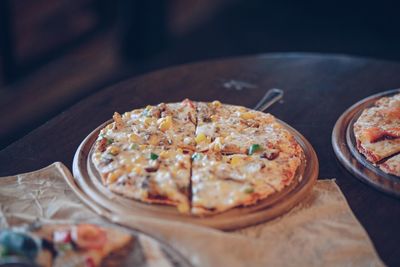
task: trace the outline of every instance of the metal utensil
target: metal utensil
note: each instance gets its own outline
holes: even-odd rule
[[[271,88],[273,89],[268,90],[263,97],[254,108],[255,110],[264,111],[273,104],[281,99],[283,99],[282,98],[284,94],[283,90],[275,88]]]

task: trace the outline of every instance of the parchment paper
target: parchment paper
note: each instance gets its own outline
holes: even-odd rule
[[[130,217],[117,222],[150,234],[165,241],[187,258],[195,266],[228,266],[233,267],[248,266],[384,266],[377,254],[366,232],[352,213],[343,195],[334,180],[319,180],[310,195],[300,204],[285,215],[271,221],[232,232],[225,232],[204,227],[182,223],[142,217]],[[0,178],[0,228],[37,219],[44,221],[70,220],[74,222],[104,222],[106,221],[87,208],[72,191],[64,181],[64,177],[72,175],[62,163],[55,163],[45,168],[34,172],[19,175]]]

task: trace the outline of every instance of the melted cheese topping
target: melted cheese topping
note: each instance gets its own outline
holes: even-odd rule
[[[180,211],[193,213],[197,215],[223,211],[236,206],[252,204],[282,189],[293,181],[296,170],[301,162],[302,150],[291,134],[278,123],[272,115],[237,106],[224,105],[216,101],[210,103],[192,102],[186,99],[183,103],[161,104],[127,112],[122,115],[114,114],[114,122],[104,128],[100,133],[92,159],[106,186],[112,191],[130,198],[138,199],[146,202],[176,205]],[[190,204],[189,195],[193,196]]]
[[[272,160],[261,158],[259,154],[250,156],[246,155],[236,155],[226,156],[215,154],[211,154],[199,153],[192,165],[192,197],[193,213],[204,213],[204,209],[197,209],[200,207],[214,211],[223,211],[235,206],[251,204],[273,193],[281,190],[292,182],[295,172],[301,161],[300,157],[294,157],[282,152],[276,159]]]

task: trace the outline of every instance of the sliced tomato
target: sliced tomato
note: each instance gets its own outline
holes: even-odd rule
[[[76,243],[78,247],[85,249],[98,249],[102,248],[107,241],[107,236],[106,231],[95,225],[87,224],[80,224],[78,225],[73,227],[71,233],[72,240]]]
[[[399,138],[400,136],[400,129],[398,128],[391,128],[387,130],[383,130],[377,127],[372,127],[367,129],[366,129],[364,134],[368,141],[372,143],[387,139],[392,139]]]
[[[372,127],[365,130],[364,134],[368,141],[372,143],[375,142],[381,138],[383,134],[383,132],[380,128],[376,127]]]
[[[391,119],[400,119],[400,107],[392,107],[390,108],[384,109],[380,111],[381,113],[382,114],[386,116]]]
[[[94,261],[92,257],[87,257],[85,260],[85,267],[96,267],[95,261]]]

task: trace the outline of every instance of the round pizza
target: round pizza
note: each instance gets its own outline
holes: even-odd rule
[[[354,125],[354,133],[356,140],[358,150],[365,156],[367,160],[377,166],[382,170],[387,173],[400,176],[400,155],[399,157],[400,148],[400,94],[389,97],[383,97],[376,101],[374,106],[365,109],[357,120]]]
[[[92,161],[101,178],[103,184],[111,191],[130,198],[148,203],[156,203],[176,206],[180,212],[195,215],[215,214],[235,207],[251,205],[276,193],[295,182],[296,172],[303,161],[303,151],[292,134],[271,115],[239,106],[222,104],[218,101],[208,103],[185,100],[179,103],[164,103],[130,111],[123,114],[114,113],[113,121],[101,130],[94,146]]]

